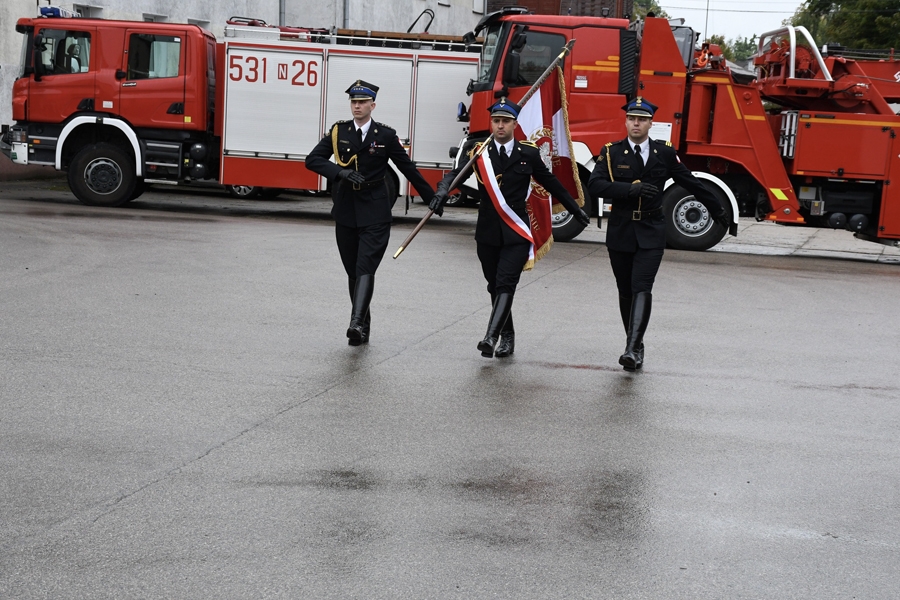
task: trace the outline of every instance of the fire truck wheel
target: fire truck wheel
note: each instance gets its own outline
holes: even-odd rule
[[[567,242],[574,239],[584,231],[585,227],[576,221],[571,213],[567,211],[552,214],[552,228],[554,240],[560,242]],[[585,192],[585,202],[583,208],[588,215],[592,214],[592,204],[594,201],[589,198],[587,193],[590,171],[579,164],[578,170],[582,188]]]
[[[712,214],[703,203],[698,200],[689,192],[679,185],[673,185],[665,191],[663,198],[663,207],[666,220],[666,240],[669,247],[682,250],[704,251],[714,246],[723,239],[727,232],[724,228],[713,221]],[[726,208],[730,218],[731,213],[730,205],[720,192],[714,189],[713,191]]]
[[[572,214],[567,211],[563,211],[552,215],[552,223],[553,237],[555,241],[562,242],[572,241],[576,237],[586,228],[575,220]]]
[[[254,198],[260,194],[262,190],[260,187],[256,186],[232,185],[227,185],[226,187],[228,191],[233,197],[241,199],[250,199]]]
[[[136,181],[134,190],[129,199],[129,201],[133,200],[139,197],[146,191],[147,185],[142,178],[138,178]]]
[[[87,147],[77,153],[68,168],[67,177],[70,188],[76,197],[84,204],[98,206],[119,206],[132,199],[136,183],[136,177],[133,162],[124,151],[110,143],[98,143]]]

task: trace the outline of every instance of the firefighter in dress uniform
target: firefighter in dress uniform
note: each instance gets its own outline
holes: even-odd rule
[[[434,190],[419,172],[401,144],[395,130],[371,119],[378,87],[358,79],[347,91],[354,120],[336,122],[306,158],[307,168],[331,180],[336,239],[342,262],[347,275],[352,305],[351,320],[346,334],[350,345],[355,346],[369,341],[371,319],[369,309],[374,289],[374,276],[389,243],[394,198],[388,183],[388,159],[392,162],[423,198],[432,198]],[[333,155],[336,162],[329,161]]]
[[[476,346],[484,357],[509,357],[515,348],[515,334],[511,312],[513,297],[522,272],[529,259],[531,243],[511,227],[501,215],[484,182],[479,178],[479,210],[475,233],[477,252],[493,306],[486,335]],[[584,225],[589,224],[589,218],[561,183],[546,166],[537,147],[529,141],[515,141],[513,137],[521,107],[503,98],[490,108],[493,139],[486,151],[502,196],[509,208],[530,228],[530,221],[526,205],[531,178],[543,187]],[[448,187],[465,165],[461,165],[446,175],[438,185],[438,190],[429,206],[440,217],[449,192]]]
[[[709,209],[715,222],[728,229],[730,224],[725,209],[715,195],[682,164],[670,142],[649,139],[649,132],[657,107],[640,96],[624,106],[628,138],[607,145],[601,150],[588,184],[592,197],[612,200],[612,209],[608,223],[606,243],[618,290],[620,312],[627,337],[625,351],[618,360],[627,372],[642,369],[644,358],[643,338],[650,318],[653,285],[666,245],[666,224],[663,212],[661,191],[669,177],[689,191]]]

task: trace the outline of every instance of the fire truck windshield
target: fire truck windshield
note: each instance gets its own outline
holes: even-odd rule
[[[26,35],[23,35],[19,64],[19,69],[17,79],[31,73],[33,69],[32,64],[32,54],[31,50],[33,46],[33,28],[28,28]]]
[[[477,81],[476,83],[492,83],[496,67],[496,59],[499,59],[498,51],[504,27],[504,22],[487,27],[483,37],[484,40],[481,53],[481,66]]]

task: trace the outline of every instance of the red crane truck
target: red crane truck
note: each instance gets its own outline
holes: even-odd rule
[[[451,36],[271,27],[253,19],[233,18],[226,27],[224,41],[218,42],[211,33],[195,25],[70,18],[58,9],[43,7],[47,16],[19,19],[15,28],[23,37],[21,72],[13,87],[13,127],[4,126],[1,147],[15,163],[47,165],[66,171],[70,188],[82,203],[118,207],[142,194],[146,184],[215,179],[225,185],[324,190],[328,183],[304,167],[304,158],[334,121],[351,118],[345,89],[360,77],[381,85],[375,118],[392,126],[426,178],[436,183],[454,163],[447,151],[465,135],[465,125],[457,121],[456,109],[468,82],[477,75],[479,49]],[[394,172],[393,190],[405,194],[406,180]]]
[[[833,48],[822,55],[804,28],[787,27],[761,35],[755,77],[742,77],[728,67],[717,45],[696,47],[696,33],[679,22],[656,18],[634,23],[619,19],[528,14],[523,8],[508,8],[486,16],[465,38],[483,37],[482,62],[478,78],[469,85],[470,106],[459,108],[471,131],[460,153],[489,134],[488,107],[500,96],[518,99],[570,39],[578,40],[564,66],[570,129],[581,177],[586,181],[603,144],[625,137],[622,105],[638,94],[658,105],[651,137],[670,141],[679,151],[683,161],[719,195],[736,223],[739,214],[784,224],[814,224],[850,229],[859,238],[896,246],[900,237],[900,184],[900,120],[888,103],[900,101],[900,63],[891,54],[853,59],[841,49]],[[668,245],[684,249],[707,249],[723,239],[726,229],[712,222],[706,207],[671,180],[664,191]],[[578,235],[582,228],[566,213],[555,214],[554,238],[566,240]],[[592,215],[602,209],[602,199],[593,199]]]

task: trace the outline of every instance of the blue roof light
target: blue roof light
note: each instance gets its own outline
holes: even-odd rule
[[[46,17],[69,18],[81,17],[80,13],[53,6],[48,6],[46,7],[40,7],[40,12],[41,16]]]

